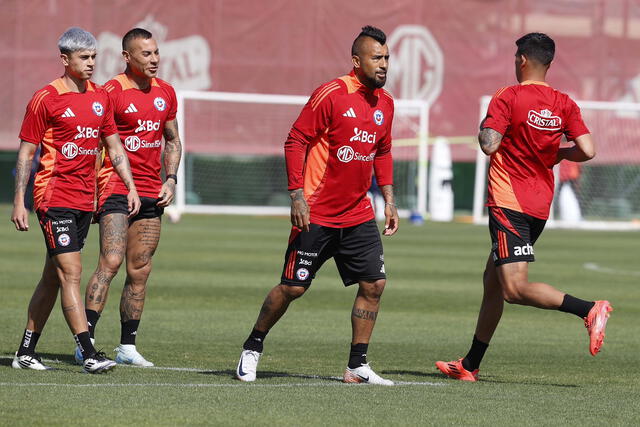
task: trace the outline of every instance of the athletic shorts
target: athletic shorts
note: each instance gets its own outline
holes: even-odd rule
[[[539,219],[523,213],[504,208],[496,207],[489,207],[489,226],[492,242],[492,254],[495,265],[498,266],[504,264],[516,262],[535,262],[533,246],[545,227],[546,220]]]
[[[72,252],[79,252],[83,247],[91,224],[92,212],[78,210],[65,208],[54,207],[44,211],[38,211],[37,215],[43,232],[48,253],[50,257],[58,254]]]
[[[326,260],[333,257],[344,285],[348,286],[357,283],[361,280],[368,281],[373,281],[386,278],[384,264],[383,249],[379,231],[375,221],[371,220],[356,226],[344,228],[333,228],[310,223],[310,232],[304,232],[294,227],[291,232],[288,247],[286,251],[281,283],[288,285],[309,287],[317,272]]]
[[[103,215],[116,213],[129,214],[127,196],[118,194],[111,194],[99,208],[97,214],[98,221]],[[129,219],[129,223],[142,219],[158,218],[162,216],[165,209],[156,205],[160,198],[140,197],[141,205],[139,212],[136,216]]]

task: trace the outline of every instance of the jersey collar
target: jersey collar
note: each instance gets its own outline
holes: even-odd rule
[[[377,97],[379,93],[379,89],[371,89],[362,84],[358,79],[355,74],[353,69],[349,74],[341,78],[345,83],[347,85],[348,93],[353,93],[359,91],[370,94],[374,94]]]
[[[72,92],[67,86],[64,81],[62,77],[60,77],[49,84],[54,87],[60,96],[61,95],[67,93]],[[95,84],[88,79],[86,82],[86,91],[95,92]]]
[[[548,85],[546,82],[531,80],[527,80],[520,83],[522,85],[540,85],[549,87],[549,83]]]

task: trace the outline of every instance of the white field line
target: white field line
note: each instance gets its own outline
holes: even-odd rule
[[[627,276],[640,276],[640,271],[636,271],[622,270],[605,267],[599,265],[595,263],[586,263],[582,265],[584,269],[598,272],[606,274],[622,275]]]
[[[271,375],[272,378],[282,378],[289,377],[309,379],[326,380],[322,382],[297,383],[277,384],[254,383],[250,384],[236,383],[229,384],[221,383],[101,383],[79,384],[57,383],[22,383],[0,382],[0,386],[12,387],[10,386],[21,387],[29,386],[36,387],[56,386],[71,387],[184,387],[271,387],[276,388],[299,387],[307,387],[348,386],[367,386],[367,384],[347,384],[339,382],[343,377],[330,377],[314,375],[300,374],[283,374],[279,375]],[[127,369],[132,368],[138,369],[153,370],[179,371],[186,372],[199,372],[204,374],[220,372],[210,370],[193,368],[175,367],[151,367],[145,368],[123,365],[119,365],[118,368],[123,367]],[[399,381],[395,381],[395,386],[445,386],[445,383],[429,382]],[[47,359],[41,359],[45,362],[50,363],[64,363],[59,360]],[[0,359],[14,359],[10,356],[0,356]]]

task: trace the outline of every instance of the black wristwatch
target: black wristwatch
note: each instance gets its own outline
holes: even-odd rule
[[[168,174],[166,175],[166,179],[165,181],[171,178],[173,178],[173,179],[177,185],[177,175],[175,174]]]

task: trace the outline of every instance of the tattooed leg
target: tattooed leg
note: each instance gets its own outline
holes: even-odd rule
[[[264,301],[255,325],[255,329],[264,332],[269,331],[285,313],[290,303],[304,294],[307,288],[299,286],[291,286],[280,284],[272,289],[266,297]]]
[[[124,258],[127,244],[127,238],[128,220],[126,214],[114,213],[103,216],[100,221],[100,253],[98,265],[94,273],[87,284],[85,302],[86,308],[101,313],[105,306],[107,299],[110,283],[117,273]]]
[[[121,322],[125,322],[129,320],[140,320],[143,309],[146,293],[146,288],[147,280],[150,274],[152,265],[152,258],[158,245],[160,237],[161,225],[160,218],[152,218],[138,220],[131,224],[128,231],[127,262],[127,276],[121,298],[120,307]]]
[[[359,288],[354,303],[351,315],[352,331],[352,344],[361,343],[369,343],[370,338],[373,330],[379,309],[380,301],[385,285],[385,280],[381,279],[374,282],[369,282],[363,281],[359,282]]]

